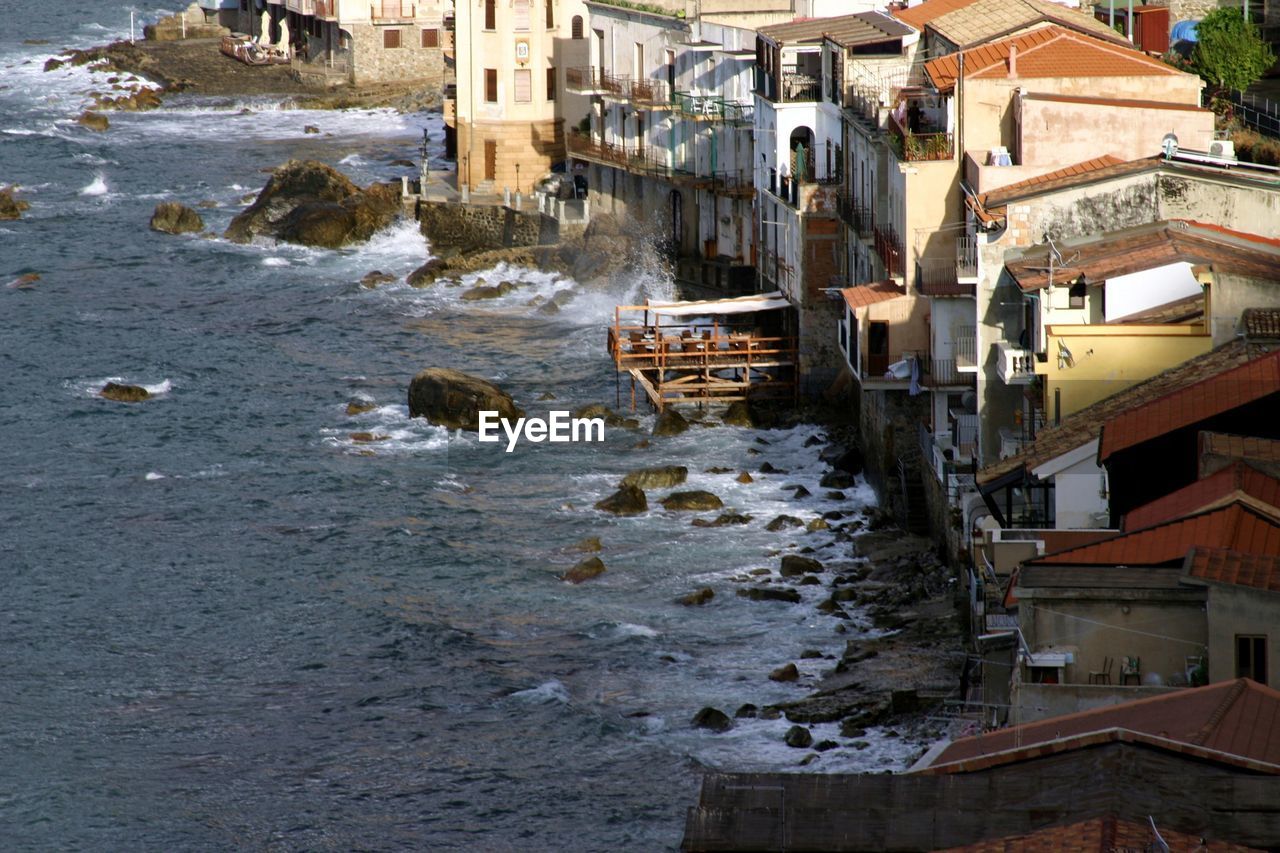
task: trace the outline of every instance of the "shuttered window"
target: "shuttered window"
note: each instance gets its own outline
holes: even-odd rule
[[[546,68],[546,100],[549,102],[556,101],[557,76],[555,67]]]
[[[384,48],[391,49],[401,47],[401,31],[398,29],[384,29],[383,34]]]
[[[545,0],[546,6],[545,25],[547,29],[552,29],[554,26],[554,5],[553,0]]]
[[[484,73],[485,85],[485,102],[494,103],[498,101],[497,87],[497,69],[485,69]]]
[[[421,36],[421,46],[424,48],[435,48],[439,47],[439,29],[423,29]]]
[[[530,31],[530,0],[514,0],[513,7],[514,31]]]
[[[528,69],[517,69],[514,73],[514,100],[518,103],[529,103],[532,99],[531,71]]]
[[[496,0],[485,0],[485,10],[484,29],[488,30],[492,30],[496,29]]]

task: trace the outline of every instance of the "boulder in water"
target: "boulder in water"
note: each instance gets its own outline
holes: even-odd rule
[[[700,519],[695,519],[691,522],[692,526],[709,528],[736,525],[744,525],[750,523],[752,516],[735,513],[723,513],[714,520]]]
[[[372,289],[384,284],[391,283],[396,281],[396,277],[378,270],[373,270],[363,276],[360,281],[361,286],[368,289]]]
[[[801,597],[797,590],[787,587],[752,587],[744,589],[738,589],[737,595],[755,601],[782,601],[790,603],[800,603]]]
[[[688,421],[677,411],[673,408],[667,408],[657,417],[653,429],[652,434],[656,436],[671,436],[685,432],[689,427]]]
[[[88,129],[97,132],[101,132],[106,131],[109,127],[109,122],[108,118],[100,113],[91,111],[85,111],[77,118],[77,122]]]
[[[587,537],[568,547],[566,550],[584,553],[593,553],[600,552],[603,548],[602,543],[599,537]]]
[[[28,202],[14,197],[15,187],[0,187],[0,221],[9,221],[21,219],[21,213],[31,207]]]
[[[805,523],[801,519],[787,515],[780,515],[766,525],[766,530],[773,532],[777,532],[787,528],[795,528],[804,527]]]
[[[684,466],[663,466],[642,469],[628,473],[623,479],[622,486],[635,486],[642,489],[654,489],[669,488],[683,483],[687,480],[688,469]]]
[[[152,230],[172,234],[196,233],[202,231],[204,227],[203,220],[197,211],[185,205],[174,202],[161,202],[155,206],[149,226]]]
[[[582,560],[560,577],[562,581],[574,584],[578,584],[598,576],[606,571],[606,567],[599,557],[591,556]]]
[[[145,401],[151,397],[150,391],[140,386],[113,382],[108,382],[99,393],[101,397],[110,400],[129,403]]]
[[[492,299],[504,296],[514,290],[516,286],[510,282],[502,282],[495,286],[477,286],[463,292],[459,298],[465,301],[472,301]]]
[[[723,502],[719,497],[710,492],[703,490],[694,490],[692,491],[674,493],[665,498],[661,502],[664,509],[675,511],[703,511],[719,509],[723,508]]]
[[[347,405],[345,411],[348,416],[353,416],[365,413],[377,408],[376,403],[366,400],[352,400]]]
[[[785,577],[792,577],[810,573],[820,573],[824,571],[824,565],[818,560],[797,555],[786,555],[781,558],[780,573]]]
[[[638,420],[622,416],[613,410],[602,404],[597,403],[582,406],[572,413],[572,417],[576,419],[588,419],[603,418],[606,426],[627,428],[631,429],[638,428],[639,424]]]
[[[408,404],[411,417],[425,417],[433,423],[452,428],[478,430],[480,411],[496,411],[499,417],[513,421],[522,417],[523,413],[508,394],[486,380],[448,368],[426,368],[418,373],[411,381],[408,392]]]
[[[729,406],[721,417],[722,424],[731,426],[750,427],[754,426],[749,407],[745,401],[736,401]]]
[[[797,748],[807,748],[812,745],[813,739],[810,730],[800,725],[793,725],[787,732],[784,738],[785,743],[790,747]]]
[[[754,482],[754,478],[747,471],[743,471],[735,478],[737,483],[746,484],[750,484]]]
[[[409,285],[418,288],[425,287],[431,284],[444,275],[448,268],[448,263],[444,258],[434,257],[408,275],[406,280]]]
[[[678,598],[677,603],[687,606],[702,606],[714,599],[714,590],[709,587],[706,587],[687,594]]]
[[[303,129],[304,134],[308,135],[312,135],[319,134],[320,130],[318,126],[312,125],[305,125]]]
[[[647,498],[644,491],[634,486],[624,486],[612,495],[596,503],[594,508],[607,512],[623,516],[637,515],[646,512],[648,508]]]
[[[820,485],[822,488],[835,489],[845,489],[854,486],[854,476],[844,471],[838,469],[829,472],[821,478]]]
[[[776,682],[793,682],[799,679],[799,672],[795,663],[789,663],[772,671],[769,675],[769,679]]]
[[[723,712],[718,709],[710,707],[703,707],[694,717],[691,722],[694,727],[708,729],[715,732],[724,732],[730,730],[733,726],[732,720]]]

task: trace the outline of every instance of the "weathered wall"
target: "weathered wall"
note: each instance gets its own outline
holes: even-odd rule
[[[457,166],[463,182],[475,187],[486,180],[486,142],[496,143],[496,158],[492,189],[500,194],[504,188],[528,193],[534,183],[550,172],[552,164],[565,158],[563,122],[558,119],[536,122],[481,121],[473,124],[466,121],[459,115],[457,122]]]
[[[1180,218],[1209,223],[1270,238],[1280,237],[1280,185],[1273,181],[1266,184],[1226,173],[1205,173],[1194,175],[1160,174],[1156,184],[1160,218]]]
[[[1204,151],[1213,139],[1214,116],[1211,111],[1197,106],[1179,109],[1091,104],[1040,99],[1032,95],[1021,99],[1020,163],[1059,167],[1079,163],[1104,154],[1111,154],[1126,160],[1157,155],[1161,150],[1161,140],[1166,133],[1175,132],[1181,146]]]
[[[1166,694],[1183,688],[1067,684],[1061,685],[1019,683],[1012,689],[1010,704],[1015,708],[1016,723],[1028,723],[1044,719]]]
[[[449,202],[423,202],[418,205],[417,216],[424,233],[432,243],[469,249],[540,245],[554,241],[555,222],[535,211],[527,213],[498,205],[465,205]]]
[[[350,25],[353,82],[359,84],[387,81],[403,82],[408,80],[443,81],[444,61],[441,48],[422,48],[422,30],[427,29],[440,29],[438,24],[405,23],[393,26]],[[384,48],[384,32],[399,29],[401,48]]]
[[[860,422],[861,437],[867,479],[875,488],[883,506],[896,512],[897,508],[894,502],[901,498],[898,483],[898,460],[900,456],[911,458],[918,456],[918,425],[927,420],[930,396],[924,393],[913,397],[901,391],[870,390],[863,392],[861,399]]]
[[[842,250],[842,231],[836,218],[809,215],[803,218],[803,290],[798,301],[798,324],[799,367],[802,392],[812,396],[822,393],[836,380],[843,361],[836,330],[844,307],[843,299],[830,298],[825,290],[839,272],[840,254]]]
[[[1280,262],[1278,262],[1274,277],[1268,280],[1249,277],[1227,272],[1215,272],[1213,284],[1210,289],[1211,329],[1214,346],[1218,346],[1235,338],[1240,328],[1240,318],[1245,309],[1253,307],[1280,307]]]
[[[1273,687],[1280,686],[1280,594],[1222,584],[1209,584],[1208,612],[1209,679],[1213,682],[1236,678],[1235,639],[1237,635],[1266,636],[1267,683]]]

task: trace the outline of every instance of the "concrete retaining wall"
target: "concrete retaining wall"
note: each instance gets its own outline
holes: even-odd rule
[[[536,211],[518,211],[504,206],[422,201],[417,205],[417,217],[424,233],[433,244],[459,247],[467,251],[551,244],[558,240],[557,221]]]

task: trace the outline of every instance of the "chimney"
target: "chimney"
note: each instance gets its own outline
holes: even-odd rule
[[[1014,44],[1010,44],[1008,60],[1008,75],[1011,79],[1017,77],[1017,47],[1015,42]]]

